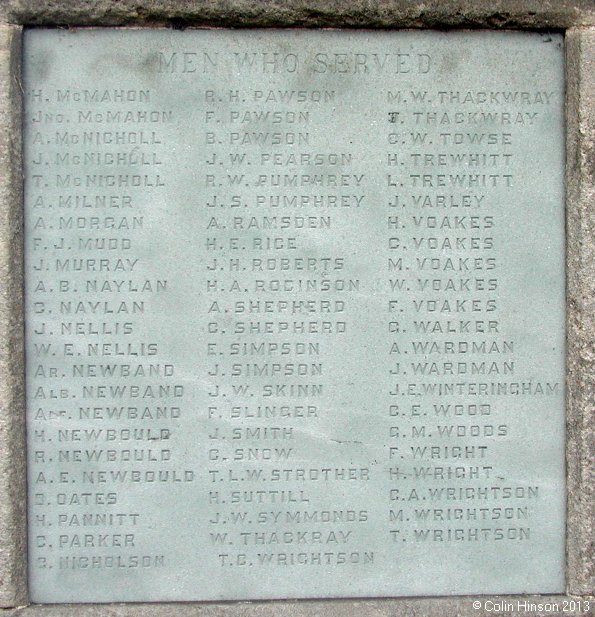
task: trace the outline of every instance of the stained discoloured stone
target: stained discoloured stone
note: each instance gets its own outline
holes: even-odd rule
[[[26,531],[24,417],[24,387],[22,293],[22,186],[20,154],[20,60],[20,27],[0,26],[0,299],[0,605],[12,606],[24,603],[26,599]]]
[[[595,171],[595,30],[573,30],[567,33],[567,328],[567,377],[568,389],[567,412],[567,473],[568,506],[567,537],[568,589],[570,593],[584,594],[593,592],[595,569],[593,525],[595,518],[595,499],[593,493],[593,462],[595,458],[595,419],[593,415],[595,392],[594,378],[595,372]]]
[[[516,0],[496,0],[488,2],[448,0],[423,2],[415,0],[355,0],[347,2],[340,0],[304,0],[255,2],[251,0],[234,0],[223,2],[216,0],[147,0],[140,2],[133,0],[97,0],[91,3],[77,0],[47,0],[40,5],[39,0],[4,0],[0,9],[0,20],[11,23],[37,25],[96,25],[171,24],[181,27],[193,25],[268,27],[278,26],[394,28],[447,27],[470,28],[548,28],[557,29],[595,24],[595,8],[590,0],[526,0],[521,3]]]

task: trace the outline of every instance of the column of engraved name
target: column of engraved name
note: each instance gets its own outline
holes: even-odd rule
[[[183,391],[175,382],[175,368],[161,353],[158,341],[142,327],[144,316],[153,310],[155,298],[168,293],[169,280],[145,274],[138,239],[152,225],[145,194],[150,188],[156,200],[166,187],[160,126],[172,122],[172,112],[154,108],[150,90],[80,90],[68,89],[30,91],[27,122],[31,137],[27,152],[28,164],[39,172],[27,177],[27,198],[31,204],[26,223],[32,232],[27,261],[27,298],[33,355],[29,359],[29,377],[34,383],[35,415],[30,419],[37,446],[31,469],[34,521],[33,568],[86,569],[163,567],[167,556],[152,553],[149,538],[136,530],[148,514],[126,505],[126,493],[135,487],[171,482],[185,473],[177,469],[170,445]],[[45,464],[58,464],[60,472],[46,472]]]
[[[531,139],[531,125],[551,95],[545,92],[388,91],[387,130],[390,151],[387,160],[387,183],[391,196],[388,206],[388,266],[392,294],[387,304],[391,341],[389,355],[389,517],[392,540],[405,543],[522,541],[529,538],[532,503],[540,493],[537,486],[518,486],[494,464],[496,450],[503,444],[510,448],[517,438],[500,396],[518,396],[523,379],[530,380],[516,361],[517,344],[502,316],[512,314],[501,272],[507,267],[502,244],[507,232],[502,221],[507,210],[515,207],[512,197],[523,181],[515,151],[523,139]],[[524,104],[526,111],[514,111]]]
[[[353,172],[351,153],[332,151],[315,142],[310,129],[335,98],[334,91],[233,90],[208,93],[205,115],[207,155],[205,163],[207,194],[205,209],[208,330],[206,346],[207,376],[210,385],[208,473],[212,488],[208,496],[211,506],[208,534],[222,567],[244,567],[346,563],[351,533],[346,527],[328,526],[327,492],[349,479],[349,471],[308,463],[307,441],[327,415],[325,404],[329,399],[329,384],[325,368],[325,353],[335,338],[346,334],[349,296],[360,284],[348,276],[348,260],[338,251],[316,248],[333,246],[328,237],[340,229],[339,211],[348,216],[349,210],[360,206],[364,197],[356,194],[364,176]]]

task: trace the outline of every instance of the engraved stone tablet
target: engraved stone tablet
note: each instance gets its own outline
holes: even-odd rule
[[[37,602],[96,602],[561,592],[564,587],[564,225],[563,38],[535,33],[92,30],[30,30],[24,39],[27,361],[30,565],[32,599]]]

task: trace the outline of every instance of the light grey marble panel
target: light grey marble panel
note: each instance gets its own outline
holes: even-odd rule
[[[30,574],[31,598],[39,603],[396,596],[507,593],[553,593],[564,591],[564,100],[562,36],[526,33],[434,32],[31,30],[24,46],[26,283]]]

